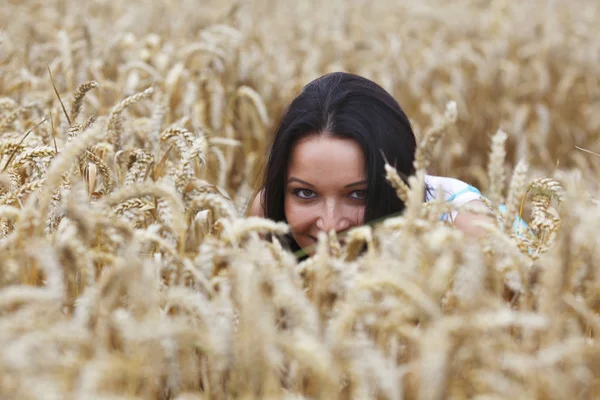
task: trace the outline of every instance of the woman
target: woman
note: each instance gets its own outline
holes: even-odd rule
[[[319,232],[334,229],[337,233],[404,210],[404,205],[385,178],[385,160],[395,166],[401,176],[407,177],[415,173],[413,165],[416,142],[409,120],[394,98],[376,83],[356,75],[338,72],[325,75],[309,83],[290,104],[276,130],[270,153],[267,161],[260,195],[255,197],[250,214],[288,223],[291,229],[291,249],[310,248],[316,243]],[[435,189],[442,187],[448,199],[458,206],[468,203],[483,210],[489,210],[481,201],[479,190],[456,179],[427,176],[425,201],[436,197]],[[478,235],[482,230],[474,226],[474,221],[491,220],[491,217],[456,211],[451,217],[456,227],[471,235]]]

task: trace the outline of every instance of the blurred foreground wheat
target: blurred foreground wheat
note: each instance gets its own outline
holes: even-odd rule
[[[598,153],[600,120],[600,42],[596,34],[600,13],[597,1],[491,1],[367,3],[362,1],[247,3],[172,1],[32,1],[8,1],[0,11],[0,346],[0,397],[14,399],[222,399],[226,398],[417,399],[467,398],[556,399],[600,397],[600,261],[598,183],[600,159],[574,146]],[[418,171],[409,188],[388,168],[388,178],[408,205],[405,214],[350,231],[343,247],[336,236],[321,236],[315,256],[300,263],[275,240],[265,240],[263,233],[287,233],[287,225],[244,216],[276,120],[296,92],[312,78],[333,70],[346,70],[374,79],[395,95],[413,122],[419,139]],[[423,205],[420,187],[424,170],[472,181],[488,196],[492,210],[505,203],[485,237],[470,240],[437,218],[448,208],[441,200]],[[519,215],[527,220],[532,231],[515,234],[510,223]]]

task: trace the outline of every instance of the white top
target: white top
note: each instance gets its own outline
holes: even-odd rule
[[[427,202],[431,201],[439,195],[439,190],[442,189],[445,200],[452,203],[452,205],[458,208],[473,200],[479,200],[483,197],[478,189],[473,186],[454,178],[442,177],[427,175],[426,174],[425,179],[426,184],[430,187],[434,194],[427,192],[425,200]],[[450,216],[448,213],[444,213],[440,219],[450,221]],[[450,213],[453,221],[459,211],[455,210]]]

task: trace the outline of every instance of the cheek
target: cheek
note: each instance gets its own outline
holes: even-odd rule
[[[344,213],[344,217],[354,225],[354,226],[363,224],[365,212],[365,205],[353,205],[347,207]]]
[[[360,225],[364,223],[364,218],[366,206],[365,205],[361,205],[363,206],[360,206],[358,211],[356,215],[356,222],[359,226]]]
[[[297,232],[301,232],[309,229],[317,217],[314,208],[298,202],[286,195],[284,202],[284,210],[287,222],[291,229]]]

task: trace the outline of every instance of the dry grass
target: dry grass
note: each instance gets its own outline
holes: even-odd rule
[[[24,399],[178,399],[283,398],[291,399],[594,398],[600,397],[600,263],[598,182],[600,159],[575,147],[598,153],[600,125],[600,42],[597,36],[600,11],[597,1],[484,1],[367,3],[359,1],[253,2],[131,1],[125,2],[9,1],[0,8],[0,341],[0,397]],[[315,256],[300,263],[275,240],[266,241],[264,233],[285,233],[287,225],[243,216],[274,126],[287,103],[307,81],[332,70],[345,70],[373,78],[396,96],[413,122],[420,142],[416,163],[419,172],[405,183],[390,169],[387,176],[407,204],[406,213],[350,231],[343,246],[335,235],[321,236]],[[437,219],[448,207],[440,201],[423,205],[420,188],[424,171],[469,180],[489,196],[493,209],[504,200],[507,208],[481,239],[470,239]],[[510,222],[519,214],[530,223],[531,233],[513,234]]]

